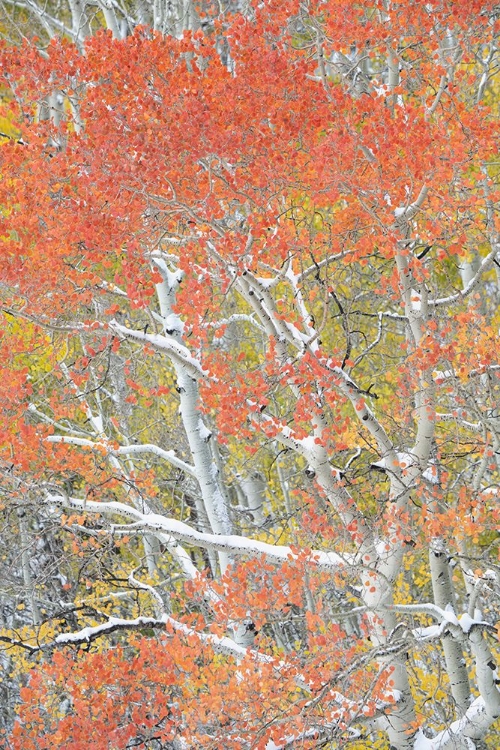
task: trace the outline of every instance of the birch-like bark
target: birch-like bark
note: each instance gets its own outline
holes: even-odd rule
[[[251,514],[255,524],[259,527],[263,525],[265,518],[264,514],[265,494],[265,484],[259,474],[249,474],[244,478],[240,480],[240,486],[246,497],[247,502],[247,506]]]
[[[209,443],[213,435],[205,426],[198,407],[199,397],[198,388],[196,380],[179,359],[172,359],[177,379],[180,402],[180,413],[190,450],[196,476],[200,489],[202,501],[197,507],[202,525],[206,528],[203,519],[207,518],[211,531],[216,534],[227,534],[231,531],[226,490],[223,486],[223,481],[212,455]],[[157,259],[156,263],[165,280],[156,286],[165,335],[166,339],[177,341],[181,339],[183,324],[172,309],[177,288],[182,274],[170,272],[164,262]],[[219,551],[219,561],[221,572],[225,571],[230,560],[225,552]]]
[[[459,716],[463,716],[471,704],[471,694],[468,676],[461,644],[448,632],[442,638],[442,643],[447,673],[454,702]],[[434,540],[429,550],[429,561],[434,601],[437,606],[444,610],[448,608],[455,612],[455,597],[446,552],[440,540]]]
[[[312,418],[313,432],[309,438],[299,440],[281,429],[275,438],[304,457],[314,473],[316,480],[347,528],[356,525],[355,539],[358,547],[358,558],[360,562],[361,596],[366,606],[371,626],[371,641],[381,648],[389,644],[390,635],[396,630],[397,620],[390,608],[393,603],[391,586],[399,570],[402,557],[402,541],[396,545],[388,545],[391,551],[381,558],[375,544],[371,530],[363,517],[354,511],[355,505],[347,490],[342,483],[339,471],[331,466],[328,453],[323,446],[324,417],[316,415]],[[387,656],[382,653],[378,658],[379,666],[391,668],[393,680],[400,699],[391,715],[391,721],[387,729],[392,745],[403,750],[411,750],[413,743],[408,728],[415,720],[414,704],[404,657],[392,653],[389,647]],[[358,412],[369,415],[371,428],[385,449],[394,456],[393,462],[396,476],[399,472],[394,450],[390,441],[382,427],[364,405]],[[338,371],[338,379],[349,398],[359,405],[360,396],[355,384],[343,371]],[[262,415],[261,420],[273,420],[267,415]],[[398,491],[401,483],[396,479]],[[385,568],[384,573],[380,573],[381,566]]]
[[[138,0],[132,3],[119,3],[114,0],[95,0],[91,2],[84,0],[66,0],[60,3],[58,8],[52,9],[50,4],[33,0],[2,0],[8,7],[11,14],[15,11],[22,12],[41,26],[49,39],[58,34],[69,36],[82,50],[84,41],[104,22],[104,27],[110,31],[115,39],[123,39],[139,25],[146,25],[163,34],[180,38],[185,31],[195,31],[200,28],[200,19],[193,0]],[[70,16],[71,26],[60,20]],[[24,27],[25,17],[21,18]]]

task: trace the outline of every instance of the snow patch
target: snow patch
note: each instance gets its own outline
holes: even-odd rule
[[[443,619],[444,621],[454,625],[459,625],[458,620],[452,605],[448,603],[443,611]]]
[[[463,613],[459,618],[459,624],[464,633],[469,633],[472,627],[476,621],[467,614],[469,613]]]
[[[269,289],[275,286],[278,280],[278,278],[267,278],[259,277],[256,279],[259,285],[260,286],[264,289]]]
[[[413,290],[411,290],[410,293],[410,303],[412,310],[416,311],[420,311],[421,309],[421,295],[420,293]]]
[[[173,313],[171,313],[164,318],[164,325],[165,331],[169,334],[177,333],[181,335],[184,333],[184,325],[179,316]]]
[[[423,641],[435,639],[439,637],[442,633],[443,629],[443,625],[431,625],[433,626],[415,628],[412,632],[417,641]]]
[[[208,442],[212,436],[212,432],[208,429],[201,418],[200,418],[198,422],[198,432],[201,440],[205,441],[203,442]]]

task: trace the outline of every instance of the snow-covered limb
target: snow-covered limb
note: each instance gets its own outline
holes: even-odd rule
[[[165,624],[177,632],[180,632],[187,636],[195,636],[201,641],[210,645],[218,652],[234,656],[240,659],[251,654],[259,663],[274,663],[278,664],[273,657],[253,649],[239,645],[232,639],[225,636],[221,637],[214,634],[208,634],[199,632],[182,623],[181,623],[170,617],[164,615]]]
[[[21,648],[27,651],[31,654],[35,654],[41,652],[50,651],[59,646],[89,643],[103,636],[119,630],[127,630],[143,628],[165,628],[165,620],[161,619],[141,616],[131,620],[111,617],[106,622],[96,626],[86,627],[77,632],[63,633],[59,634],[53,641],[46,643],[34,645],[20,638],[16,638],[0,635],[0,642],[6,643],[13,648]]]
[[[492,250],[490,252],[482,261],[476,273],[461,291],[449,296],[428,301],[428,305],[433,307],[449,304],[467,297],[475,288],[479,282],[483,274],[491,268],[494,264],[500,249],[500,244],[495,243]]]
[[[250,296],[257,295],[258,299],[263,311],[272,321],[273,325],[276,329],[278,337],[282,339],[286,339],[292,345],[301,349],[310,337],[310,333],[306,334],[302,333],[295,325],[288,321],[281,319],[276,308],[276,304],[269,291],[270,285],[266,279],[258,278],[248,271],[244,271],[244,276],[249,288],[248,292]]]
[[[87,439],[69,436],[52,435],[47,437],[47,442],[69,444],[88,448],[104,452],[109,455],[116,456],[127,456],[145,454],[153,454],[164,459],[177,468],[180,469],[190,476],[196,477],[195,468],[176,456],[175,451],[171,450],[167,451],[154,444],[137,444],[121,446],[114,448],[110,444],[103,441],[92,441]]]
[[[108,622],[95,626],[87,627],[75,633],[63,633],[56,637],[54,644],[58,645],[90,642],[102,636],[117,630],[143,628],[170,628],[187,636],[195,636],[201,641],[210,645],[217,651],[241,658],[251,653],[261,662],[270,662],[274,661],[272,657],[250,650],[239,645],[229,637],[220,637],[213,634],[201,633],[165,614],[160,618],[139,617],[132,620],[110,617]]]
[[[128,579],[129,583],[135,588],[148,592],[155,604],[155,608],[157,616],[160,617],[165,614],[165,605],[158,591],[152,586],[137,579],[134,575],[136,571],[133,571],[129,574]]]
[[[165,614],[158,618],[142,616],[132,619],[109,617],[107,621],[98,625],[85,627],[75,632],[60,633],[53,641],[35,646],[28,644],[21,640],[4,637],[0,637],[0,641],[7,642],[13,647],[21,647],[33,654],[42,651],[50,651],[57,647],[68,645],[78,645],[92,642],[102,637],[121,630],[130,630],[158,628],[176,631],[186,636],[193,636],[210,646],[218,652],[233,656],[240,659],[251,654],[259,663],[273,663],[276,659],[258,651],[240,646],[232,639],[228,637],[221,637],[214,634],[199,632]]]
[[[205,377],[207,374],[201,366],[198,360],[191,355],[188,348],[176,341],[166,336],[154,333],[149,334],[141,330],[130,329],[122,325],[115,320],[111,320],[108,325],[109,330],[123,337],[131,339],[141,343],[146,344],[164,353],[170,357],[174,363],[181,365],[193,378]]]
[[[281,424],[270,415],[263,413],[258,414],[253,413],[253,421],[271,427],[275,433],[275,439],[288,448],[294,451],[303,457],[311,464],[314,460],[315,454],[318,450],[318,445],[315,441],[314,435],[310,435],[303,438],[297,438],[290,427]],[[339,468],[331,467],[333,476],[339,481],[341,477],[341,471]],[[248,404],[252,407],[256,406],[255,401]]]
[[[480,618],[476,619],[472,618],[466,613],[457,617],[454,613],[441,610],[438,613],[432,610],[439,609],[430,604],[428,605],[396,605],[391,608],[395,611],[419,614],[429,614],[439,620],[439,624],[425,627],[419,627],[412,630],[413,637],[418,641],[431,641],[442,637],[444,633],[451,631],[453,636],[463,638],[462,634],[466,636],[474,629],[487,630],[492,630],[494,626]]]
[[[446,669],[449,680],[451,693],[458,711],[459,716],[464,715],[470,705],[472,698],[470,683],[463,652],[462,641],[464,640],[458,619],[455,612],[455,603],[456,599],[449,561],[449,557],[445,542],[441,537],[436,537],[430,541],[429,550],[429,563],[434,603],[443,613],[440,617],[442,626],[447,622],[447,627],[443,627],[443,632],[441,641]]]
[[[406,206],[397,207],[394,212],[395,218],[397,219],[398,223],[410,221],[418,212],[421,208],[428,194],[429,190],[427,186],[423,185],[417,198],[414,202]]]
[[[109,515],[120,515],[130,518],[133,523],[125,526],[113,526],[113,531],[130,534],[136,531],[159,532],[168,536],[173,540],[180,540],[199,547],[241,555],[257,555],[262,554],[271,559],[278,561],[290,560],[294,558],[294,554],[288,546],[276,545],[237,535],[222,535],[200,532],[183,522],[156,514],[143,513],[128,505],[118,502],[99,502],[66,497],[62,495],[48,494],[47,499],[48,504],[80,511]],[[345,568],[348,559],[350,565],[354,561],[336,553],[319,550],[312,550],[308,559],[310,564],[323,568],[334,569]]]
[[[474,740],[483,738],[487,730],[498,717],[489,713],[482,697],[478,697],[472,703],[463,717],[452,723],[449,727],[432,738],[427,738],[421,728],[414,737],[413,750],[475,750],[476,746]]]
[[[177,527],[170,528],[169,532],[173,538],[208,550],[223,551],[234,555],[264,555],[269,559],[277,562],[294,559],[294,554],[289,546],[274,545],[249,538],[235,535],[218,535],[199,532],[181,522],[164,519],[159,523],[150,516],[144,516],[144,521],[122,527],[113,526],[114,533],[129,535],[135,531],[146,531],[153,532],[157,530],[167,531],[167,525],[173,524],[182,524],[183,528]],[[307,560],[311,565],[327,569],[340,569],[346,566],[349,556],[341,556],[336,553],[319,550],[312,550]],[[162,518],[156,514],[154,518]]]
[[[497,670],[497,666],[486,639],[480,629],[475,628],[470,630],[469,639],[476,666],[476,677],[477,685],[481,698],[484,700],[485,712],[494,719],[500,718],[500,692],[498,686],[500,683],[500,678]]]
[[[32,654],[38,653],[40,650],[40,646],[34,646],[29,643],[27,643],[21,639],[11,636],[3,634],[0,634],[0,644],[6,644],[6,647],[0,649],[0,651],[8,651],[9,649],[20,648],[29,653]]]
[[[107,622],[94,626],[89,626],[75,632],[61,633],[57,636],[51,644],[46,644],[43,648],[47,650],[55,646],[89,643],[105,635],[107,635],[119,630],[125,630],[143,628],[164,627],[165,623],[164,618],[156,618],[141,616],[131,620],[113,617],[110,617]]]
[[[167,533],[163,534],[155,531],[154,535],[160,539],[168,548],[172,556],[177,562],[185,577],[189,580],[194,580],[198,577],[199,573],[190,556],[177,540]],[[48,503],[56,506],[67,508],[76,507],[71,504],[74,499],[61,496],[56,496],[50,493],[46,498]],[[121,515],[125,515],[129,512],[129,517],[135,518],[134,513],[138,513],[141,516],[147,517],[147,513],[142,514],[141,511],[137,510],[130,506],[123,505],[124,510]],[[77,500],[79,510],[84,510],[88,507],[92,512],[91,505],[101,505],[93,501]],[[85,533],[97,536],[99,532],[95,530],[84,529]],[[73,529],[79,529],[78,524],[71,524]],[[214,593],[213,599],[217,598]]]
[[[276,316],[269,311],[263,301],[252,286],[246,276],[239,276],[236,281],[238,288],[248,304],[252,307],[268,337],[276,340],[277,353],[280,360],[285,361],[287,354],[287,350],[284,342],[288,342],[297,348],[297,343],[288,330]]]
[[[219,472],[216,461],[217,447],[211,448],[209,442],[211,433],[205,426],[199,410],[199,395],[197,378],[193,376],[183,359],[172,359],[176,374],[180,401],[180,413],[189,446],[201,497],[195,499],[199,522],[203,531],[210,531],[216,534],[231,532],[231,523],[228,513],[229,502],[223,479]],[[165,262],[158,262],[164,280],[156,286],[156,290],[165,332],[168,336],[168,341],[172,341],[183,350],[187,350],[180,341],[183,333],[183,324],[174,309],[177,290],[182,276],[181,270],[170,271]],[[217,556],[222,573],[230,562],[226,551],[220,549]],[[174,324],[172,330],[166,328],[166,321],[174,320]],[[213,572],[215,572],[215,558],[209,550]]]

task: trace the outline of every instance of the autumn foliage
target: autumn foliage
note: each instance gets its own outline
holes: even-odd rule
[[[4,547],[0,644],[9,688],[3,741],[13,750],[51,748],[390,748],[424,750],[497,745],[500,698],[496,675],[500,430],[498,148],[498,5],[491,0],[264,2],[223,14],[211,2],[198,7],[199,27],[173,38],[142,24],[120,38],[106,14],[83,42],[63,35],[0,47],[0,122],[9,123],[0,148],[0,283],[1,299],[0,456]]]

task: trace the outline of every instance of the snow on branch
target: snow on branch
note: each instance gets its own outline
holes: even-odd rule
[[[465,298],[473,291],[478,284],[483,274],[493,266],[500,248],[500,244],[495,243],[491,251],[482,261],[476,273],[473,277],[462,290],[452,295],[434,300],[429,300],[427,305],[435,307],[452,303]]]
[[[173,540],[179,540],[200,547],[216,551],[226,551],[234,555],[264,555],[270,559],[281,562],[295,558],[290,546],[276,545],[237,535],[222,535],[200,532],[183,522],[156,514],[145,514],[125,504],[113,501],[107,502],[99,502],[49,494],[46,499],[49,504],[76,510],[109,515],[120,515],[131,519],[132,523],[124,526],[113,525],[112,532],[129,534],[135,531],[158,532],[168,535]],[[352,565],[353,561],[336,553],[319,550],[311,550],[308,562],[321,568],[334,569],[344,568],[348,562]]]
[[[495,631],[495,627],[483,619],[478,610],[473,618],[468,612],[457,615],[450,604],[444,609],[434,604],[430,603],[390,605],[389,609],[395,612],[413,615],[424,615],[429,616],[437,620],[438,624],[425,627],[417,627],[411,631],[415,640],[423,642],[437,639],[450,632],[455,637],[461,639],[465,636],[469,637],[474,630],[483,631],[481,630]]]
[[[122,325],[113,319],[108,325],[109,330],[124,337],[149,345],[158,350],[165,353],[176,363],[184,367],[188,374],[195,378],[206,377],[207,373],[201,366],[198,360],[191,355],[188,348],[168,337],[158,334],[149,334],[141,330],[131,329]]]
[[[456,750],[460,747],[473,749],[477,746],[471,741],[483,737],[488,728],[497,717],[489,715],[486,709],[484,699],[480,697],[473,701],[463,717],[452,723],[449,727],[432,738],[426,737],[421,728],[415,736],[413,750]]]
[[[0,642],[5,642],[14,647],[19,647],[25,649],[31,654],[50,651],[58,647],[88,644],[102,637],[118,631],[144,629],[164,629],[182,633],[187,637],[194,636],[202,642],[211,646],[217,652],[233,656],[240,659],[250,654],[262,663],[274,662],[273,657],[239,645],[232,639],[228,637],[220,637],[213,634],[199,632],[165,614],[158,618],[142,616],[132,619],[127,619],[111,617],[105,622],[94,626],[88,626],[76,632],[61,633],[51,642],[34,646],[20,639],[16,639],[5,636],[0,636]]]
[[[158,618],[140,616],[132,620],[110,617],[107,622],[96,626],[85,627],[79,631],[71,633],[63,633],[57,636],[53,642],[41,648],[46,649],[52,647],[65,645],[89,643],[98,638],[116,631],[123,630],[146,628],[164,628],[181,633],[187,637],[194,636],[202,642],[212,646],[215,651],[236,657],[240,659],[251,653],[261,662],[272,662],[274,658],[239,645],[232,639],[228,637],[220,637],[213,634],[202,633],[176,620],[165,614]]]
[[[413,202],[406,206],[397,207],[394,212],[395,217],[398,223],[408,222],[416,215],[421,208],[427,196],[429,191],[428,187],[425,184],[421,189],[417,199]]]
[[[47,442],[69,444],[83,447],[87,447],[93,450],[102,451],[109,455],[116,457],[121,456],[127,456],[145,454],[153,454],[167,461],[174,466],[189,475],[195,477],[196,475],[195,468],[178,457],[173,450],[167,451],[154,444],[137,444],[122,446],[115,448],[105,442],[95,442],[87,439],[69,436],[52,435],[47,437]]]

